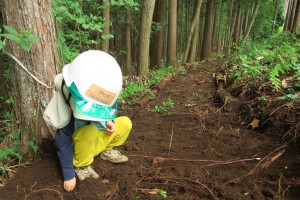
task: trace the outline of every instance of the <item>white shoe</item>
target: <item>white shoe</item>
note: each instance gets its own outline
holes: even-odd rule
[[[90,165],[88,166],[83,167],[75,168],[75,172],[80,180],[84,180],[84,179],[89,177],[94,178],[99,178],[99,175],[94,171]]]
[[[122,154],[121,151],[113,148],[111,150],[107,150],[102,152],[100,155],[100,156],[103,160],[107,160],[113,163],[124,163],[128,161],[128,157]]]

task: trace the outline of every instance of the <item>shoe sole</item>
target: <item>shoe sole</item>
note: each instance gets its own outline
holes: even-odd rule
[[[115,164],[119,164],[127,162],[129,160],[123,161],[116,161],[109,159],[109,158],[102,155],[99,156],[104,160],[109,160],[107,161],[111,162]]]

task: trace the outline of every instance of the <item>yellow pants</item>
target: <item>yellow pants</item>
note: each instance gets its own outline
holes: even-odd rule
[[[81,167],[89,165],[94,161],[94,157],[101,153],[101,152],[105,150],[109,150],[116,146],[119,146],[123,144],[127,138],[131,130],[132,126],[131,120],[126,116],[122,116],[117,118],[114,120],[116,128],[115,132],[111,136],[104,130],[99,130],[96,126],[91,124],[83,126],[77,129],[73,135],[74,154],[73,159],[73,165],[76,167]]]

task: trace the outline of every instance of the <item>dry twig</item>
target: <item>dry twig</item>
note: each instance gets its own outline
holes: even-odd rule
[[[172,143],[174,130],[174,123],[173,123],[171,136],[169,145],[169,149],[168,152],[167,157],[169,157]]]
[[[251,171],[244,175],[240,177],[238,177],[226,182],[224,185],[228,185],[233,183],[237,183],[244,179],[245,178],[251,175],[256,174],[262,171],[268,167],[280,157],[285,151],[285,149],[282,150],[274,156],[270,158],[268,157],[272,154],[277,151],[277,150],[282,148],[286,146],[286,145],[283,146],[278,148],[274,151],[269,154],[258,163]]]

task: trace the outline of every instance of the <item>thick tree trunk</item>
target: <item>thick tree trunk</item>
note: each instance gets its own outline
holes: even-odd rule
[[[152,68],[156,66],[156,67],[160,67],[161,65],[162,54],[163,48],[163,42],[164,28],[163,23],[164,25],[164,21],[165,11],[164,13],[165,7],[165,1],[163,0],[157,0],[156,3],[153,19],[153,21],[160,24],[161,28],[160,30],[155,33],[154,33],[151,45],[150,52],[150,67]]]
[[[150,42],[151,24],[153,16],[153,13],[155,5],[155,0],[144,0],[143,2],[142,15],[140,28],[139,45],[138,69],[138,75],[141,75],[146,74],[149,70],[149,46]]]
[[[125,42],[126,50],[125,67],[125,75],[131,75],[132,70],[131,56],[131,43],[130,28],[131,14],[130,8],[124,8],[126,9],[125,18]]]
[[[177,24],[177,0],[169,0],[168,15],[168,33],[167,56],[167,66],[170,66],[177,67]]]
[[[104,20],[105,28],[104,26],[103,31],[102,33],[105,38],[110,32],[110,9],[109,0],[103,0],[102,4],[104,8],[102,12],[102,16]],[[101,50],[105,52],[109,53],[109,40],[110,39],[106,38],[102,40]]]
[[[206,13],[204,31],[203,40],[201,53],[201,57],[202,61],[204,59],[211,58],[213,52],[212,45],[213,30],[214,22],[215,4],[215,0],[208,0],[206,9]]]
[[[4,0],[3,15],[4,23],[15,28],[20,32],[23,30],[28,30],[39,38],[39,41],[33,44],[30,52],[25,51],[17,45],[13,43],[9,43],[7,50],[26,66],[29,71],[33,74],[41,81],[50,86],[54,86],[53,81],[56,74],[58,73],[59,61],[56,42],[54,23],[51,10],[51,1],[46,1],[39,3],[38,1],[18,0],[19,1]],[[20,122],[21,140],[21,154],[26,154],[31,151],[27,143],[30,141],[34,141],[40,144],[42,137],[49,137],[49,130],[43,119],[42,114],[52,95],[52,90],[46,88],[35,80],[27,73],[23,70],[20,69],[16,63],[12,61],[11,70],[12,74],[11,81],[13,88],[13,97],[15,101],[15,109],[17,118]]]
[[[185,63],[186,63],[186,62],[188,58],[189,53],[192,39],[193,34],[196,26],[199,21],[200,12],[201,8],[202,0],[197,0],[197,6],[195,10],[195,12],[192,23],[190,29],[189,34],[188,32],[186,44],[185,51],[183,59],[183,61],[181,62]]]
[[[292,33],[297,34],[295,35],[300,36],[300,0],[297,1],[297,2],[295,14],[293,27],[292,28]]]

